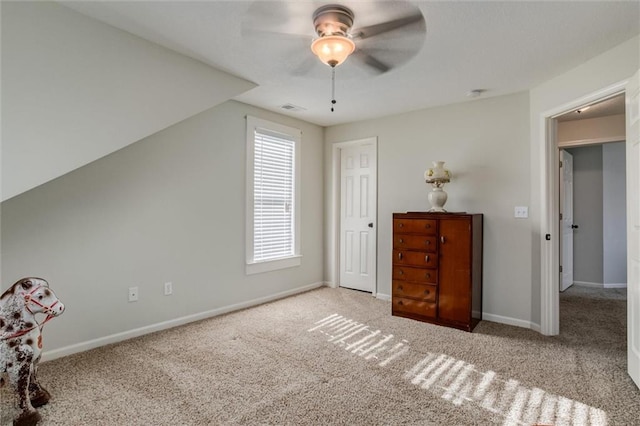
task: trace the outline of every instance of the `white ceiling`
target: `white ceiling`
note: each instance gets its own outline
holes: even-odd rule
[[[237,96],[236,100],[292,116],[324,126],[333,125],[468,100],[467,93],[473,89],[485,89],[483,97],[495,96],[529,89],[584,62],[640,33],[640,1],[545,2],[493,1],[396,2],[351,0],[339,2],[355,12],[355,28],[393,19],[416,5],[426,19],[426,33],[411,33],[406,29],[362,41],[368,49],[384,48],[380,55],[386,59],[398,58],[405,62],[383,74],[370,73],[349,59],[336,70],[336,111],[330,112],[330,69],[313,58],[309,48],[314,32],[311,17],[316,7],[332,2],[287,1],[198,1],[62,2],[65,6],[257,84],[256,88]],[[308,37],[261,36],[248,30],[259,25],[259,30],[304,34]],[[280,108],[284,103],[303,107],[304,111],[287,111]],[[298,75],[303,67],[309,67],[307,74]]]
[[[571,121],[616,115],[625,114],[625,94],[620,94],[601,101],[596,102],[585,107],[578,108],[574,111],[568,112],[556,118],[560,122]]]

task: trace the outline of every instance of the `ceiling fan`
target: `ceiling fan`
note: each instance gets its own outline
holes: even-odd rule
[[[335,68],[348,60],[375,74],[385,73],[407,61],[416,54],[423,44],[426,30],[424,17],[418,7],[407,1],[383,1],[353,2],[353,8],[338,4],[326,4],[316,5],[312,15],[305,9],[314,3],[283,1],[257,1],[248,10],[248,19],[243,24],[243,33],[258,36],[255,41],[264,42],[264,48],[277,50],[272,44],[277,46],[283,43],[271,43],[267,46],[266,40],[274,36],[283,39],[300,39],[310,43],[311,50],[321,62],[331,67],[331,104],[330,111],[334,112],[335,98]],[[293,55],[286,53],[287,59],[291,56],[304,58],[297,67],[280,68],[285,72],[298,76],[307,74],[319,61],[307,53],[301,51]],[[301,25],[306,29],[314,28],[315,36],[304,30],[300,31]],[[365,25],[353,28],[356,21]],[[311,15],[312,27],[307,23]]]
[[[353,6],[349,7],[339,4],[316,4],[315,9],[311,15],[309,8],[314,3],[306,2],[266,2],[258,1],[248,10],[249,18],[244,24],[242,33],[259,36],[260,41],[275,37],[284,38],[296,38],[310,40],[311,51],[324,63],[333,68],[340,65],[347,59],[363,66],[375,74],[385,73],[405,62],[416,54],[421,47],[426,29],[424,17],[418,7],[406,1],[353,2]],[[304,52],[299,52],[300,57],[304,59],[302,66],[289,70],[294,75],[305,75],[312,66]],[[354,28],[354,23],[365,25]],[[307,28],[308,32],[304,30],[300,33],[300,28]],[[310,16],[312,25],[308,25]],[[311,34],[313,28],[315,35]]]

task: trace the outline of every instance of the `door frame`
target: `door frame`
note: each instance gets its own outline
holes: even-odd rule
[[[340,259],[341,193],[341,149],[363,144],[364,143],[372,144],[376,153],[376,178],[378,175],[378,141],[376,136],[356,140],[332,143],[332,157],[330,174],[331,179],[328,227],[329,229],[327,246],[329,251],[326,253],[327,263],[327,269],[329,273],[328,285],[333,288],[339,287],[340,267]],[[375,274],[374,287],[372,292],[372,296],[377,297],[378,284],[377,273],[378,266],[377,257],[377,244],[374,258],[375,262],[374,268]],[[377,242],[378,224],[378,201],[376,195],[376,204],[374,209],[376,216],[374,230]],[[377,195],[378,187],[377,177],[373,187]]]
[[[560,254],[559,193],[559,148],[557,144],[556,126],[553,121],[560,115],[586,105],[600,101],[625,92],[626,84],[630,80],[626,79],[541,113],[538,122],[540,133],[544,138],[541,144],[540,152],[542,160],[540,164],[541,215],[540,220],[541,239],[540,278],[541,315],[540,320],[540,332],[544,335],[559,335],[559,306]],[[551,235],[550,240],[546,240],[546,235]]]

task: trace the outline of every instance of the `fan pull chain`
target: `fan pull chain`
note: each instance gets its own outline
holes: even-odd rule
[[[331,112],[334,112],[334,105],[336,104],[335,95],[335,67],[332,67],[331,87],[331,104],[332,104],[331,108]]]

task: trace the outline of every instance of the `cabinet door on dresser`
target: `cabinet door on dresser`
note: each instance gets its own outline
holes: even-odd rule
[[[471,318],[471,298],[472,294],[471,269],[472,265],[471,258],[471,222],[468,218],[445,219],[439,221],[440,238],[439,255],[439,280],[438,315],[441,320],[450,321],[466,324],[470,323]]]

